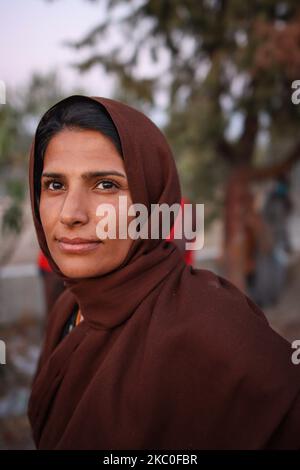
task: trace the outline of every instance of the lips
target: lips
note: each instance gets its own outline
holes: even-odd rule
[[[77,237],[72,239],[65,237],[57,238],[57,242],[60,249],[62,251],[65,253],[69,253],[78,254],[89,252],[94,250],[98,247],[101,242],[99,239],[86,239]]]

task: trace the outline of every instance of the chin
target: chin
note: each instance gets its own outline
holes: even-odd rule
[[[86,278],[100,276],[105,274],[113,270],[115,266],[112,266],[111,263],[106,263],[99,267],[99,262],[95,264],[94,259],[91,265],[86,258],[82,260],[78,260],[78,259],[65,261],[59,260],[55,261],[60,270],[66,277],[71,278]]]
[[[69,278],[81,278],[90,277],[94,275],[99,271],[99,264],[95,267],[95,260],[92,260],[92,262],[86,258],[80,260],[78,256],[73,257],[67,256],[53,256],[55,262],[59,268],[63,275]]]
[[[106,273],[104,273],[97,271],[98,272],[84,270],[80,271],[72,270],[61,270],[66,277],[72,279],[85,279],[99,276]]]
[[[69,254],[63,255],[56,250],[52,250],[52,254],[53,258],[63,275],[69,278],[86,278],[104,275],[116,269],[123,261],[127,253],[128,252],[120,252],[112,254],[111,249],[108,254],[104,251],[101,255],[95,255],[95,253],[91,253],[82,255],[77,255]],[[99,262],[100,258],[102,262]]]

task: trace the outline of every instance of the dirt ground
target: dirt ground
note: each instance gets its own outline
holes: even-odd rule
[[[28,318],[21,321],[11,326],[0,329],[0,338],[6,342],[6,364],[0,366],[0,449],[32,449],[34,446],[31,437],[29,425],[26,413],[31,381],[36,367],[40,349],[42,334],[42,325],[35,320]]]
[[[31,381],[35,370],[42,339],[43,324],[29,318],[24,318],[12,326],[0,328],[0,338],[6,342],[6,365],[0,365],[0,449],[30,449],[34,448],[26,413]],[[290,269],[287,286],[281,297],[280,302],[273,308],[264,310],[272,328],[290,341],[300,338],[300,297],[299,293],[300,287],[300,257]]]

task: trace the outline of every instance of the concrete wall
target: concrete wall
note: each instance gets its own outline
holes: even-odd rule
[[[0,324],[8,324],[24,317],[43,317],[45,310],[43,291],[43,285],[38,273],[37,266],[33,265],[17,265],[1,268],[0,273]]]

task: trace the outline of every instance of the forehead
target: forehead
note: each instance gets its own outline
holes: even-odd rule
[[[110,138],[95,130],[66,129],[53,136],[48,144],[44,158],[44,170],[53,169],[63,171],[81,169],[89,169],[96,166],[96,170],[99,166],[102,168],[107,166],[124,170],[124,162]]]

